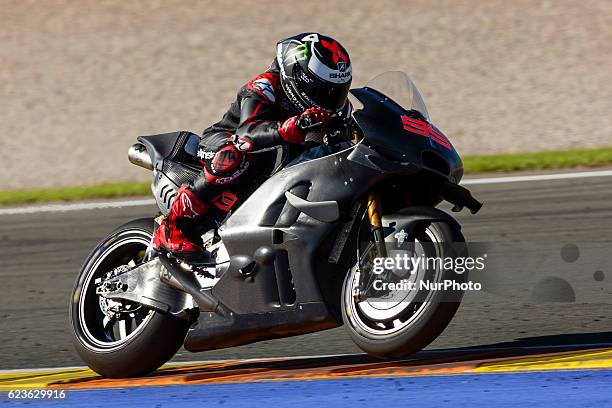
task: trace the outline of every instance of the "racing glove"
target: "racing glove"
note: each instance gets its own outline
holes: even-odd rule
[[[321,108],[315,107],[308,109],[298,116],[294,116],[284,121],[278,129],[278,133],[283,140],[290,143],[300,143],[304,141],[307,132],[315,129],[326,124],[332,117],[332,113]]]

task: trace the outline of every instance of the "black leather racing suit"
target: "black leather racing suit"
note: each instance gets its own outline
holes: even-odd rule
[[[255,77],[239,89],[237,96],[221,120],[203,131],[198,151],[198,157],[203,167],[203,171],[193,183],[193,190],[201,198],[208,201],[214,197],[218,202],[212,202],[220,211],[229,211],[239,199],[238,195],[245,185],[254,184],[263,167],[257,162],[267,155],[257,154],[284,143],[278,132],[279,125],[288,118],[301,113],[293,111],[289,102],[280,85],[278,65],[275,60],[265,72]]]

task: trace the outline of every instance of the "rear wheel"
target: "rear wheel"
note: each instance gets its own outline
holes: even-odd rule
[[[181,346],[188,329],[188,323],[175,317],[157,312],[135,303],[107,299],[97,294],[96,287],[111,274],[136,266],[143,262],[144,255],[153,233],[153,219],[140,219],[125,224],[117,229],[98,245],[85,262],[79,274],[72,292],[70,311],[70,317],[74,345],[79,355],[90,368],[103,376],[117,378],[143,375],[152,372],[171,358]]]
[[[352,339],[360,348],[369,354],[382,358],[400,358],[410,355],[431,343],[446,327],[452,319],[460,304],[461,293],[455,291],[449,298],[449,291],[429,290],[409,290],[405,289],[381,291],[373,295],[373,281],[377,276],[372,271],[373,258],[378,257],[376,247],[372,241],[360,242],[359,258],[345,278],[342,293],[342,317]],[[402,252],[407,252],[409,257],[418,256],[439,258],[454,257],[466,254],[457,254],[447,243],[463,243],[464,239],[461,233],[455,226],[442,222],[433,222],[422,226],[421,230],[416,232],[413,249],[399,250],[388,253],[388,257],[403,256]],[[465,281],[465,276],[458,277],[453,271],[431,267],[418,269],[413,275],[409,275],[408,281],[417,282],[423,280],[433,283],[442,282],[447,279]]]

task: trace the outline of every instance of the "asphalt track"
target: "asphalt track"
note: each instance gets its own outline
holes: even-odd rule
[[[0,216],[0,315],[1,369],[82,365],[71,347],[67,321],[68,294],[82,261],[99,240],[117,226],[131,219],[151,215],[155,210],[151,205],[120,208],[7,215]],[[564,258],[563,249],[570,242],[592,257],[605,260],[612,249],[612,177],[587,178],[474,185],[470,189],[486,204],[478,215],[460,214],[456,216],[464,227],[464,234],[472,241],[495,242],[515,246],[527,239],[534,244],[529,248],[531,252],[553,251],[559,259]],[[468,296],[448,329],[430,346],[429,350],[450,349],[451,353],[462,347],[475,346],[498,350],[527,348],[549,351],[556,346],[560,349],[612,346],[612,309],[601,295],[596,302],[582,300],[572,303],[536,304],[525,302],[485,302]],[[227,350],[222,350],[194,355],[183,351],[176,356],[175,361],[256,358],[268,358],[278,356],[346,354],[358,352],[346,335],[343,328],[294,338],[263,342]],[[577,293],[591,287],[595,273],[606,282],[612,280],[612,269],[606,264],[594,264],[582,255],[572,265],[578,279],[572,283]],[[594,241],[601,245],[589,246]]]

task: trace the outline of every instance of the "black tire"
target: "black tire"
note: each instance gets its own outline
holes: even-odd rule
[[[462,293],[455,292],[453,298],[457,301],[449,302],[445,301],[441,302],[433,298],[429,305],[414,322],[392,334],[376,334],[363,329],[363,325],[359,325],[353,315],[356,309],[347,304],[349,298],[347,292],[352,274],[349,272],[346,277],[342,289],[342,318],[351,338],[357,346],[370,355],[383,359],[395,359],[407,357],[424,348],[440,335],[450,322],[458,309]],[[460,230],[451,224],[443,222],[432,222],[428,227],[440,242],[465,242]],[[465,256],[465,253],[459,254],[455,253],[452,250],[440,256]],[[449,278],[448,273],[454,272],[447,272],[442,278]],[[445,296],[441,293],[432,296]],[[466,275],[461,279],[467,279]]]
[[[181,346],[189,326],[188,322],[148,309],[141,308],[138,313],[143,315],[139,325],[137,317],[130,322],[130,328],[136,326],[125,338],[117,340],[110,337],[109,331],[97,320],[104,316],[103,310],[95,310],[95,297],[99,297],[92,288],[94,277],[117,266],[127,257],[134,259],[152,238],[154,222],[151,218],[134,220],[118,228],[99,244],[86,260],[77,278],[72,292],[69,316],[72,330],[73,343],[77,352],[81,358],[91,369],[105,377],[120,378],[145,375],[155,370],[169,360]],[[127,330],[124,325],[123,332]]]

